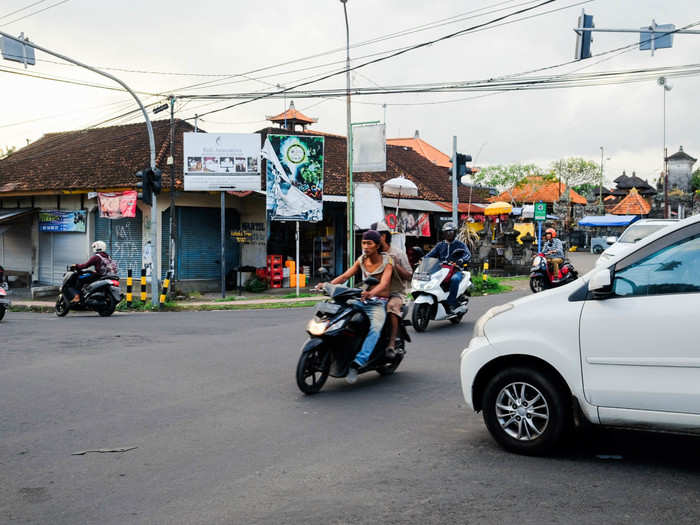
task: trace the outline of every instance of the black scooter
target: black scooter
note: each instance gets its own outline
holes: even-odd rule
[[[314,316],[306,327],[310,337],[302,348],[296,371],[296,379],[299,389],[306,394],[314,394],[320,391],[329,376],[340,378],[345,377],[369,330],[369,319],[353,300],[360,301],[362,289],[326,284],[323,291],[331,298],[318,304]],[[396,356],[393,360],[386,359],[385,350],[390,337],[390,324],[386,321],[379,340],[366,365],[358,370],[359,374],[373,370],[382,375],[389,375],[395,372],[405,355],[405,348],[395,348]],[[411,322],[403,319],[399,328],[399,334],[403,341],[412,341],[404,327]],[[372,276],[364,281],[365,288],[374,286],[380,282]]]
[[[101,316],[110,316],[124,296],[121,291],[119,277],[115,275],[106,276],[80,288],[79,281],[80,276],[89,273],[83,270],[78,270],[73,266],[69,266],[65,274],[59,291],[59,295],[55,305],[55,312],[58,317],[65,317],[70,310],[90,310],[95,311]],[[79,302],[70,302],[66,295],[70,288],[73,294],[77,291],[80,298]]]

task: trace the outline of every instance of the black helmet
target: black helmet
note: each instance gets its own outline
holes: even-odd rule
[[[442,226],[442,231],[444,232],[453,231],[457,231],[457,228],[454,223],[455,222],[449,221]]]

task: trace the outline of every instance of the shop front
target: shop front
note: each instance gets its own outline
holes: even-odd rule
[[[32,234],[32,225],[36,210],[32,208],[18,208],[14,209],[0,209],[0,265],[5,269],[6,273],[17,277],[23,286],[29,286],[31,279],[33,263]]]

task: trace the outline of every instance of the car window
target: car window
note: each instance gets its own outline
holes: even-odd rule
[[[679,241],[651,254],[615,273],[613,284],[613,291],[616,296],[631,296],[688,293],[695,293],[700,292],[700,233]]]
[[[634,243],[669,225],[662,223],[660,224],[645,224],[633,225],[626,229],[620,237],[617,242],[624,243]]]

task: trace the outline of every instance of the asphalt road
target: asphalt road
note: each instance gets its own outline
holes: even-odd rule
[[[558,458],[528,458],[505,453],[490,438],[480,417],[465,409],[458,381],[458,356],[469,339],[475,318],[490,305],[505,302],[512,294],[474,299],[471,314],[458,326],[436,322],[408,346],[408,355],[394,376],[363,375],[355,386],[332,378],[320,394],[306,398],[296,389],[294,371],[310,309],[115,315],[111,318],[71,315],[62,320],[50,315],[10,313],[0,328],[0,523],[196,524],[475,523],[698,523],[700,519],[700,439],[605,430],[583,436]],[[129,452],[71,455],[78,450],[138,446]]]

